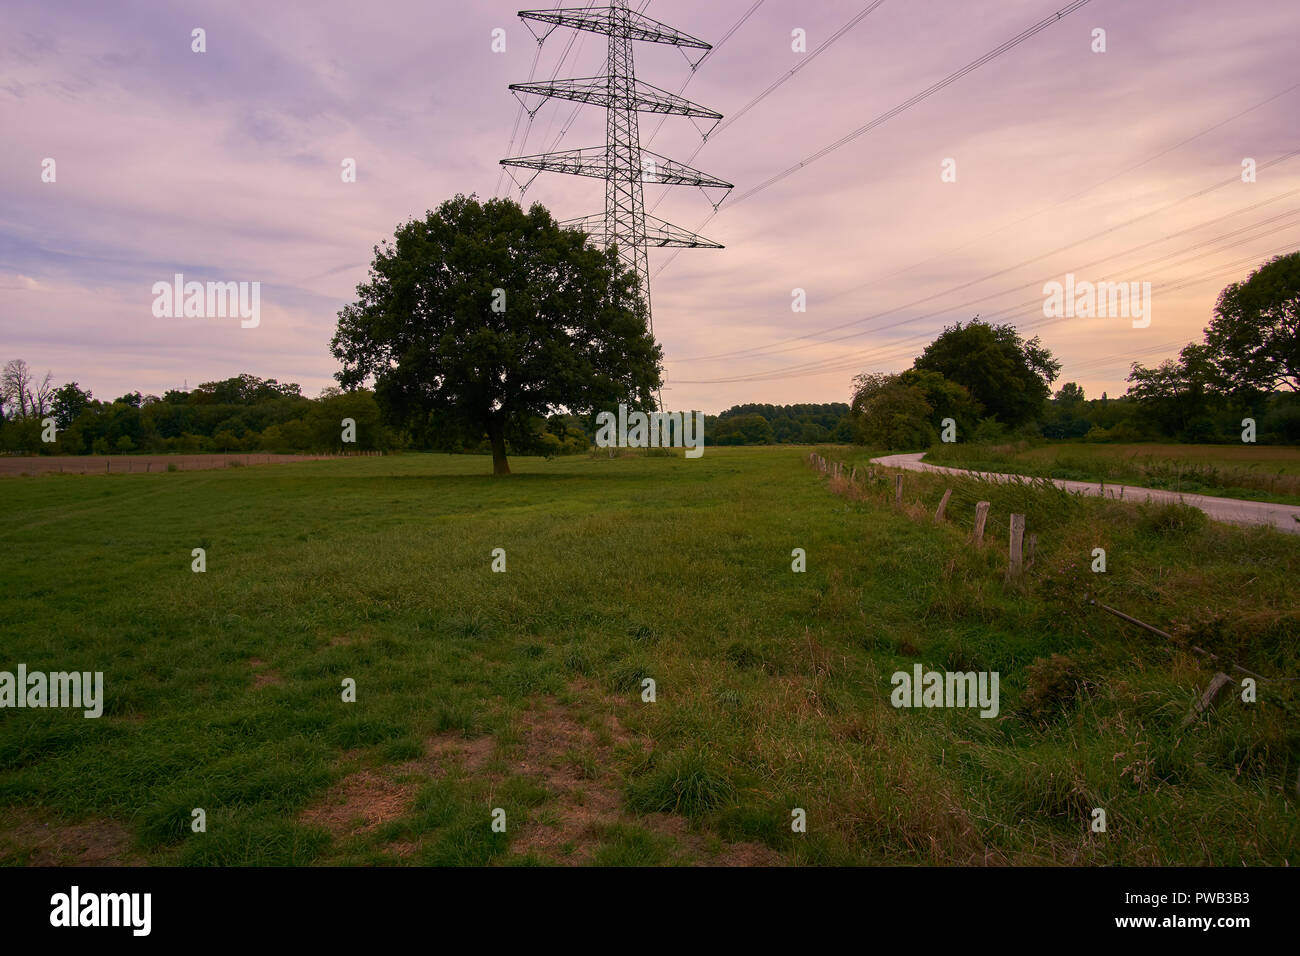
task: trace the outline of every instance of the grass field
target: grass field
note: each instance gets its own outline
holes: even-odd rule
[[[1189,493],[1300,505],[1300,447],[1255,445],[1111,444],[1060,442],[1033,445],[1022,442],[996,445],[952,444],[936,446],[927,453],[925,461],[956,467],[1058,479],[1111,482]]]
[[[1296,589],[1300,540],[1268,530],[1209,525],[1195,513],[909,473],[904,508],[893,508],[892,479],[830,483],[788,448],[710,449],[701,457],[512,459],[513,477],[491,479],[486,458],[412,455],[158,474],[11,478],[0,481],[0,545],[7,560],[0,596],[0,670],[103,670],[107,703],[99,720],[71,710],[0,710],[0,861],[10,864],[100,862],[211,864],[1299,864],[1297,682],[1261,682],[1258,703],[1243,703],[1234,684],[1213,712],[1186,729],[1181,721],[1215,670],[1231,660],[1267,675],[1300,675]],[[1000,715],[989,720],[968,709],[894,709],[890,674],[924,667],[1001,673]],[[1024,512],[1040,546],[1023,585],[1005,583],[1007,514]],[[1083,591],[1175,634],[1171,644],[1084,605]],[[994,502],[984,550],[968,544],[974,501]],[[955,488],[944,525],[932,518],[946,487]],[[1089,571],[1093,547],[1107,549],[1107,574]],[[821,449],[862,467],[861,450]],[[791,571],[793,548],[806,549],[807,572]],[[1093,808],[1106,810],[1106,832],[1090,830]],[[206,549],[206,573],[190,571],[196,547]],[[807,833],[791,832],[794,809],[806,811]],[[492,572],[494,548],[506,550],[506,573]],[[191,830],[193,809],[206,811],[206,833]],[[506,832],[493,832],[493,809],[505,810]],[[642,701],[644,678],[656,681],[655,702]],[[355,703],[341,700],[347,678],[356,681]],[[1221,655],[1208,663],[1189,643]]]

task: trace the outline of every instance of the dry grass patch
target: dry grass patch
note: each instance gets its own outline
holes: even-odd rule
[[[17,809],[0,810],[0,865],[53,866],[142,866],[146,861],[131,850],[131,838],[125,826],[109,819],[94,819],[76,823],[69,823],[36,811]]]

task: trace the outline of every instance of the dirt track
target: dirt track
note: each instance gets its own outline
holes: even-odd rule
[[[0,476],[35,475],[53,473],[78,474],[101,474],[154,473],[167,470],[169,465],[174,465],[176,470],[206,470],[230,467],[233,462],[243,465],[269,464],[322,459],[336,456],[318,455],[233,454],[201,454],[197,455],[48,456],[13,457],[0,456]]]
[[[1122,485],[1116,485],[1068,480],[1054,479],[1052,484],[1069,491],[1139,502],[1180,502],[1197,507],[1214,520],[1241,525],[1270,525],[1284,532],[1300,533],[1300,506],[1217,497]],[[1022,476],[977,472],[928,464],[921,461],[924,453],[893,455],[872,459],[872,464],[915,471],[925,471],[972,476],[991,481],[1008,481],[1025,480]]]

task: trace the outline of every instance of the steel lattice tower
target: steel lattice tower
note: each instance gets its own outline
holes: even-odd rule
[[[649,329],[653,335],[648,263],[648,247],[724,248],[719,244],[644,213],[644,182],[730,190],[733,185],[640,147],[638,113],[676,114],[719,122],[722,115],[636,79],[632,44],[638,40],[709,51],[712,45],[628,9],[627,0],[612,0],[608,7],[519,11],[520,19],[551,25],[539,42],[560,25],[609,37],[606,76],[516,84],[509,86],[517,97],[532,94],[606,107],[606,145],[502,159],[500,165],[602,178],[606,182],[605,213],[564,221],[561,226],[581,229],[604,247],[615,246],[621,262],[638,276]]]

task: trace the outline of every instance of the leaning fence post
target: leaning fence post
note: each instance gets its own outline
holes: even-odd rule
[[[944,494],[938,507],[935,516],[936,523],[942,522],[945,513],[946,507],[952,495],[952,489],[947,489]]]
[[[977,502],[973,538],[976,547],[982,546],[983,535],[990,506],[990,502],[985,501]]]
[[[1011,514],[1010,520],[1009,563],[1007,575],[1008,579],[1017,579],[1021,576],[1023,569],[1023,541],[1025,526],[1025,516],[1021,514]]]
[[[1213,677],[1209,685],[1199,699],[1195,701],[1191,710],[1182,723],[1183,728],[1189,726],[1198,717],[1212,708],[1219,694],[1227,684],[1232,683],[1232,679],[1225,673],[1217,672]]]

